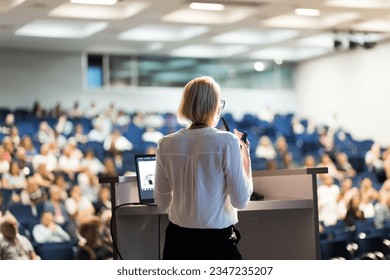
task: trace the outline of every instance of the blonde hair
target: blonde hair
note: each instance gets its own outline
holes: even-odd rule
[[[219,107],[219,101],[220,87],[215,81],[212,77],[207,76],[203,76],[194,79],[188,82],[185,87],[182,96],[180,105],[178,111],[178,119],[181,121],[188,120],[193,123],[202,124],[207,124],[211,119],[217,111]]]

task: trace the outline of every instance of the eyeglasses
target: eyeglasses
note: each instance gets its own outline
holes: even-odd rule
[[[225,100],[221,100],[220,103],[220,110],[223,110],[225,106],[225,102],[226,104]]]

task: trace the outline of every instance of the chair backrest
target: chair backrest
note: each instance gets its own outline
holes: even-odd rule
[[[351,255],[347,248],[347,242],[344,240],[321,240],[320,242],[321,254],[321,259],[326,260],[338,258],[349,259],[351,259]]]
[[[57,243],[53,242],[55,243],[47,243],[37,244],[34,246],[37,254],[40,256],[42,260],[74,260],[73,242],[61,242]]]
[[[0,189],[0,191],[2,198],[2,203],[0,205],[1,208],[0,211],[4,213],[8,208],[11,202],[12,195],[13,191],[8,189]]]

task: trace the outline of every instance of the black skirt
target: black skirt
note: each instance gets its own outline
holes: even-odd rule
[[[235,260],[241,260],[242,257],[237,247],[237,244],[240,238],[240,232],[233,226],[221,229],[202,229],[184,228],[170,222],[167,227],[166,232],[164,249],[163,254],[163,259],[170,260],[226,260],[230,259]]]

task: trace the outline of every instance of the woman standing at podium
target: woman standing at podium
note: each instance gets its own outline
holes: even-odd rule
[[[238,222],[237,209],[243,209],[248,204],[253,188],[249,150],[249,145],[240,140],[242,133],[236,130],[232,133],[219,130],[215,128],[219,120],[221,110],[225,107],[225,101],[221,99],[221,93],[220,86],[210,77],[199,77],[188,82],[184,89],[178,111],[179,119],[190,121],[191,125],[165,137],[159,142],[157,149],[157,163],[155,181],[155,200],[159,208],[163,211],[168,211],[170,221],[167,227],[163,255],[163,259],[243,259],[237,247],[240,235],[234,225]]]

